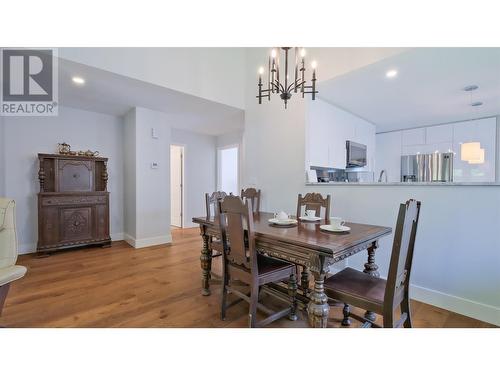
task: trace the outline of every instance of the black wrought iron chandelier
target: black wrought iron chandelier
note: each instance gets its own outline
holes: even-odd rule
[[[288,100],[292,97],[292,92],[297,93],[299,91],[304,99],[305,94],[311,94],[314,101],[318,91],[316,91],[316,61],[312,62],[311,66],[313,70],[312,74],[311,85],[306,85],[305,74],[305,49],[294,48],[295,55],[294,80],[290,80],[289,75],[289,52],[293,47],[277,47],[279,48],[272,48],[268,63],[267,80],[267,88],[263,88],[263,76],[265,71],[264,67],[259,68],[258,99],[260,104],[262,104],[262,99],[267,97],[269,102],[273,93],[279,94],[284,103],[286,109]],[[284,52],[284,75],[283,68],[280,64],[280,53],[282,49]],[[285,78],[280,79],[280,71]]]

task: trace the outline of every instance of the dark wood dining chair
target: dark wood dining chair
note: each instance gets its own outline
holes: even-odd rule
[[[245,203],[248,200],[250,200],[252,204],[252,208],[253,212],[259,212],[260,210],[260,203],[261,191],[260,189],[258,190],[254,188],[249,188],[245,189],[241,189],[241,197]]]
[[[319,193],[308,193],[304,196],[301,194],[298,195],[297,207],[296,216],[298,218],[304,214],[301,213],[307,210],[315,210],[315,214],[317,217],[321,217],[321,209],[324,208],[324,220],[328,220],[330,214],[331,196],[329,195],[325,198]],[[301,278],[301,289],[304,294],[308,296],[309,290],[309,273],[307,267],[302,267]]]
[[[219,214],[219,211],[218,202],[226,197],[228,194],[222,191],[216,191],[211,194],[207,193],[205,194],[206,210],[207,219],[210,219],[212,217],[216,218]]]
[[[297,210],[297,218],[301,216],[304,208],[304,214],[306,210],[316,210],[316,216],[319,217],[321,216],[321,209],[324,208],[324,219],[328,220],[330,213],[331,196],[329,195],[325,198],[319,193],[308,193],[304,196],[301,194],[298,195]]]
[[[221,320],[225,319],[227,308],[243,300],[249,303],[249,327],[261,327],[287,315],[290,320],[296,320],[296,298],[297,284],[294,266],[281,260],[268,257],[257,252],[255,246],[253,214],[249,202],[244,203],[240,197],[228,196],[220,203],[220,225],[224,250],[223,255],[223,284],[221,306]],[[288,291],[290,298],[290,306],[278,312],[273,311],[259,302],[259,288],[265,284],[278,282],[288,280]],[[236,289],[232,282],[237,280],[250,286],[250,293],[246,294]],[[257,322],[257,308],[269,316]],[[227,297],[230,292],[240,298],[228,304]],[[229,247],[228,236],[231,242]]]
[[[409,293],[410,276],[421,203],[415,200],[409,200],[400,205],[396,226],[387,281],[350,268],[345,269],[325,280],[324,286],[327,296],[332,299],[342,301],[344,305],[342,325],[346,326],[350,325],[350,316],[364,323],[363,327],[381,327],[369,319],[350,313],[350,304],[374,312],[383,316],[383,327],[412,327]],[[395,311],[399,305],[401,310],[401,315],[398,321],[394,321]]]
[[[225,198],[228,194],[222,191],[216,191],[211,194],[207,193],[205,194],[206,210],[207,220],[213,217],[217,220],[219,215],[219,202]],[[223,251],[222,242],[212,237],[209,244],[211,250],[216,252],[211,257],[216,257],[221,256]]]

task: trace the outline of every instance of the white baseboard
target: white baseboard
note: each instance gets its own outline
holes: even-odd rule
[[[451,295],[437,291],[414,285],[410,285],[410,298],[432,305],[470,317],[499,326],[500,326],[500,308],[482,303]]]
[[[154,237],[147,238],[137,239],[125,233],[124,236],[125,241],[131,245],[132,247],[137,248],[135,249],[158,245],[171,243],[172,239],[171,235],[162,236]]]

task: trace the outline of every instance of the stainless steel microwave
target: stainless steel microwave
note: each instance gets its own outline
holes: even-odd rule
[[[352,167],[362,167],[366,166],[367,162],[367,146],[362,144],[357,143],[352,141],[346,141],[346,148],[347,152],[346,165],[347,168]]]

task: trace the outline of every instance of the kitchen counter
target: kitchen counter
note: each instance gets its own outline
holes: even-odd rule
[[[306,186],[500,186],[500,182],[318,182],[314,183],[306,182]]]

